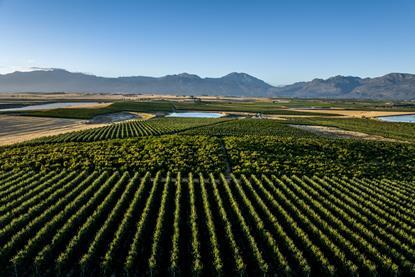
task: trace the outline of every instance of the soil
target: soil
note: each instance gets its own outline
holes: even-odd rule
[[[413,112],[406,112],[384,111],[370,111],[354,110],[332,109],[296,109],[293,111],[305,112],[314,113],[312,112],[319,113],[333,114],[342,115],[343,117],[366,118],[373,118],[383,116],[404,115],[409,114],[413,114]]]
[[[0,115],[0,145],[8,145],[34,139],[39,137],[55,135],[69,132],[76,131],[105,126],[108,124],[86,124],[86,122],[81,120],[67,119],[52,118],[34,117],[22,116]]]
[[[65,109],[70,109],[77,108],[75,109],[90,108],[97,108],[95,109],[104,108],[109,106],[113,103],[110,102],[106,103],[102,103],[88,104],[80,102],[79,105],[74,105],[65,107]]]
[[[343,138],[351,138],[369,140],[383,141],[394,142],[403,142],[398,140],[387,138],[380,136],[376,135],[372,135],[360,132],[346,130],[334,127],[323,126],[315,125],[290,125],[290,126],[307,131],[317,134],[330,137]]]

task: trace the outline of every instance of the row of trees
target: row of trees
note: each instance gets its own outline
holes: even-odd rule
[[[235,173],[276,174],[280,176],[284,174],[332,176],[342,175],[350,177],[385,178],[400,180],[414,180],[415,164],[413,160],[415,149],[412,144],[381,143],[341,140],[330,140],[311,138],[305,138],[297,139],[290,137],[262,136],[218,137],[174,135],[144,137],[139,139],[117,140],[83,143],[67,143],[36,145],[30,145],[6,148],[0,152],[0,170],[5,171],[24,169],[41,170],[61,169],[65,168],[70,169],[129,170],[144,173],[148,171],[155,172],[159,170],[177,172],[189,172],[218,173],[224,171],[229,167]],[[19,175],[20,180],[25,180]]]
[[[408,275],[415,273],[415,214],[408,212],[414,209],[411,183],[399,181],[338,177],[254,175],[196,174],[149,173],[108,171],[52,171],[29,175],[38,177],[23,184],[16,182],[15,192],[9,178],[17,173],[3,173],[4,181],[0,180],[0,193],[11,190],[15,206],[3,216],[16,215],[8,220],[4,217],[0,230],[0,248],[1,274],[18,276],[52,274],[63,276],[68,273],[86,276],[95,275],[110,276],[116,274],[181,275],[245,275],[324,276],[349,275],[353,276]],[[34,186],[37,193],[31,194],[23,188]],[[3,203],[0,208],[11,207],[9,203]],[[401,199],[405,200],[401,207],[396,206]]]
[[[26,143],[30,145],[55,143],[74,142],[89,142],[114,139],[120,139],[149,136],[155,136],[163,134],[171,134],[203,126],[215,125],[226,121],[226,119],[215,119],[181,118],[155,118],[157,119],[145,120],[130,120],[125,122],[113,123],[107,126],[73,132],[32,140]]]

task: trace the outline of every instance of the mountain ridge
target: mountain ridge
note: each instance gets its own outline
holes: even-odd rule
[[[46,70],[20,71],[0,75],[0,92],[16,93],[21,92],[63,92],[116,93],[144,94],[148,93],[159,94],[193,95],[197,96],[204,95],[227,96],[315,98],[385,99],[396,100],[415,100],[415,74],[405,73],[390,73],[383,76],[371,78],[364,78],[338,75],[325,79],[316,78],[310,81],[298,82],[288,85],[275,87],[255,77],[243,72],[233,72],[218,78],[207,77],[203,78],[197,75],[185,72],[178,74],[168,75],[160,77],[140,76],[103,77],[77,72],[70,72],[64,69],[51,68]]]

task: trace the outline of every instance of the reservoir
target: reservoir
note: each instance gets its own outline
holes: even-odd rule
[[[206,112],[177,112],[179,113],[174,112],[167,115],[165,116],[167,117],[171,117],[190,118],[219,118],[224,116],[225,115],[220,113]]]
[[[408,115],[390,116],[378,117],[376,118],[382,121],[391,122],[398,122],[411,123],[415,123],[415,114],[411,114],[413,115]]]
[[[25,111],[44,110],[45,110],[61,108],[74,107],[81,107],[85,105],[91,105],[100,104],[97,102],[60,102],[58,103],[50,103],[46,104],[32,105],[16,108],[12,108],[0,109],[0,112]]]

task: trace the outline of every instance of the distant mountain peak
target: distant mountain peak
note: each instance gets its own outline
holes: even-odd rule
[[[391,73],[387,74],[383,76],[384,78],[401,79],[411,79],[415,78],[415,75],[414,74],[404,73]]]
[[[70,72],[64,69],[54,68],[33,68],[29,71],[0,74],[0,92],[77,92],[104,93],[152,93],[186,95],[244,96],[255,97],[286,97],[309,98],[345,98],[407,100],[415,100],[415,75],[404,73],[391,73],[380,77],[363,79],[358,77],[337,75],[326,79],[317,79],[307,82],[300,82],[290,85],[274,87],[259,79],[246,73],[234,72],[218,78],[202,78],[195,74],[183,73],[161,77],[149,77],[137,76],[110,78],[81,73]]]
[[[195,80],[203,79],[197,75],[193,74],[189,74],[189,73],[184,72],[179,74],[167,75],[160,78],[171,79],[179,78],[182,79],[197,79]]]
[[[191,74],[184,72],[183,73],[177,74],[177,76],[185,78],[196,79],[201,79],[201,77],[199,77],[199,76],[195,74]]]
[[[309,82],[301,82],[286,86],[272,89],[275,96],[286,97],[311,98],[323,98],[376,99],[401,100],[415,100],[415,75],[404,73],[391,73],[380,77],[372,78],[363,78],[351,76],[343,76],[339,75],[331,77],[327,79],[320,79],[316,78]]]
[[[245,84],[251,84],[253,85],[271,88],[271,86],[265,82],[257,78],[246,73],[234,72],[231,73],[226,75],[220,79],[229,80],[236,83]]]
[[[331,77],[326,80],[346,80],[344,79],[348,80],[361,79],[360,77],[350,76],[349,76],[338,75]]]
[[[240,72],[232,72],[222,77],[223,78],[239,78],[254,79],[258,79],[246,73]]]

